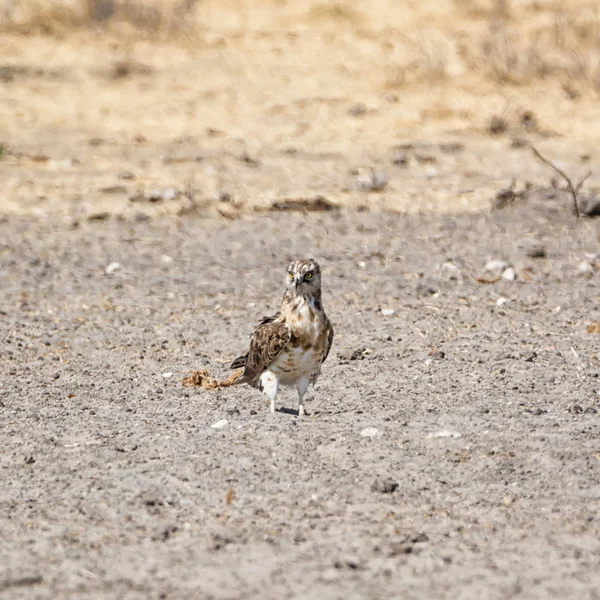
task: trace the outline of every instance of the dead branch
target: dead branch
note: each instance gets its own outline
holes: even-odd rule
[[[589,172],[574,186],[571,179],[560,169],[547,159],[532,145],[532,150],[536,157],[546,164],[562,177],[566,181],[568,189],[572,197],[573,207],[577,218],[579,218],[581,213],[580,214],[578,199],[578,193],[586,179],[591,175],[591,171]]]

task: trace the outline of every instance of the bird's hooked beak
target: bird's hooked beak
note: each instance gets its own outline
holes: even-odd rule
[[[296,276],[294,279],[294,281],[296,288],[303,282],[304,278],[301,274],[300,276]]]

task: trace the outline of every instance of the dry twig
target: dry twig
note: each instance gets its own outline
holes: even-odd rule
[[[572,197],[573,205],[576,217],[580,217],[580,213],[578,199],[578,193],[585,180],[591,175],[591,171],[589,172],[574,186],[571,179],[560,169],[542,155],[540,153],[533,145],[532,150],[536,157],[553,169],[557,173],[566,181],[568,189]]]

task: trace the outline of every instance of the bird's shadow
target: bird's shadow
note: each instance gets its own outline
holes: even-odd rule
[[[296,409],[283,407],[281,408],[276,409],[276,412],[296,416],[300,416],[299,411],[300,410]],[[315,415],[319,413],[319,411],[311,411],[310,413],[305,410],[305,412],[303,416],[309,417]]]

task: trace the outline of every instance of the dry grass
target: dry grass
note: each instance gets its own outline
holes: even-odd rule
[[[586,90],[600,93],[600,9],[595,2],[566,1],[460,0],[431,0],[400,9],[392,3],[381,0],[371,11],[359,10],[348,0],[299,0],[292,4],[284,1],[260,0],[240,6],[226,2],[200,2],[196,0],[5,0],[0,19],[2,30],[63,36],[72,30],[86,28],[152,38],[160,37],[204,41],[206,31],[216,31],[229,20],[236,23],[239,34],[292,30],[300,26],[315,30],[352,28],[362,36],[370,36],[390,45],[390,55],[397,57],[392,66],[386,66],[389,86],[397,88],[411,83],[432,82],[474,74],[506,85],[524,86],[534,81],[556,79],[574,99]],[[226,25],[222,30],[226,36],[232,32]],[[214,15],[222,16],[218,23]]]

